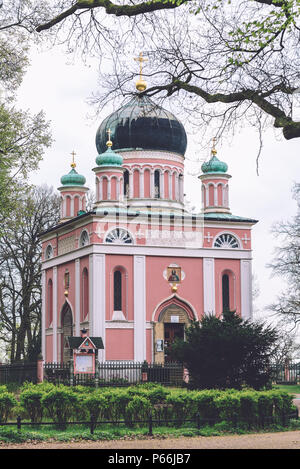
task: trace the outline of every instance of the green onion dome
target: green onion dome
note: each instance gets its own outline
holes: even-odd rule
[[[154,103],[148,96],[137,94],[116,111],[106,117],[99,127],[96,134],[96,146],[99,154],[105,151],[108,130],[110,129],[115,149],[120,150],[136,149],[168,151],[178,153],[184,156],[187,145],[187,138],[185,130],[182,124],[173,114]]]
[[[78,174],[76,170],[75,169],[75,164],[67,175],[62,176],[60,181],[63,186],[84,186],[86,179],[83,175]]]
[[[201,168],[203,173],[226,173],[228,169],[228,165],[224,162],[220,161],[216,156],[214,153],[213,155],[209,161],[202,164]]]
[[[122,166],[123,160],[122,156],[116,153],[112,150],[111,145],[108,145],[112,142],[107,142],[107,150],[103,153],[99,154],[96,158],[96,162],[97,166],[115,166],[119,167]]]

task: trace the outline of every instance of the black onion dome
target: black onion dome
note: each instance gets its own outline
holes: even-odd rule
[[[178,153],[184,156],[187,145],[187,139],[185,130],[181,122],[170,112],[162,108],[151,101],[149,97],[137,94],[122,107],[105,118],[99,127],[96,134],[96,146],[99,154],[106,150],[106,143],[108,139],[108,129],[111,129],[111,138],[114,150],[129,149],[158,150],[168,151]]]

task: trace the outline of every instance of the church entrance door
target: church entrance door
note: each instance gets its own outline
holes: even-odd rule
[[[164,323],[164,342],[165,352],[167,348],[173,343],[176,338],[183,339],[184,339],[184,323]],[[171,360],[166,353],[165,354],[165,360],[166,362]]]
[[[68,342],[68,338],[69,336],[73,336],[73,323],[72,312],[70,307],[66,302],[65,304],[62,313],[62,361],[65,363],[71,360],[70,352],[70,348]]]

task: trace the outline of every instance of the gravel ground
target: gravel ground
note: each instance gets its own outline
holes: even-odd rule
[[[172,449],[300,449],[300,431],[293,431],[291,432],[265,433],[246,435],[223,436],[213,437],[189,437],[170,439],[163,439],[149,438],[142,440],[121,440],[89,442],[90,441],[61,443],[57,442],[16,444],[0,444],[0,449],[41,449],[45,450],[52,449],[102,449],[111,450],[113,455],[115,450],[122,449],[153,449],[157,450]]]

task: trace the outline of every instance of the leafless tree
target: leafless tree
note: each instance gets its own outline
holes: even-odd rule
[[[43,231],[57,223],[59,218],[59,198],[52,189],[44,186],[31,189],[24,194],[20,206],[22,213],[17,222],[11,217],[3,229],[3,234],[0,240],[0,341],[11,362],[32,358],[39,352],[40,342],[41,298],[41,246],[39,236]]]
[[[149,84],[146,94],[163,98],[172,97],[172,106],[178,104],[190,118],[191,123],[197,122],[198,132],[204,131],[210,123],[215,135],[237,127],[241,122],[257,126],[261,132],[264,127],[271,124],[276,128],[280,128],[286,140],[300,137],[300,123],[292,116],[292,97],[300,84],[299,69],[299,0],[264,0],[227,2],[202,0],[194,1],[153,0],[149,2],[135,1],[115,3],[109,0],[49,2],[55,7],[49,20],[36,27],[39,33],[49,31],[67,43],[69,50],[80,49],[85,56],[94,53],[102,57],[100,78],[102,87],[106,82],[107,92],[96,95],[93,100],[102,106],[115,96],[124,96],[133,92],[132,79],[138,73],[131,56],[139,50],[143,50],[148,59],[144,72]],[[203,128],[199,129],[199,122],[203,124]]]
[[[293,328],[297,327],[300,323],[300,210],[300,184],[294,184],[294,197],[297,201],[298,205],[298,212],[294,218],[290,221],[280,221],[274,225],[272,231],[279,244],[275,251],[275,255],[273,260],[269,265],[273,272],[273,276],[279,276],[285,280],[288,286],[278,297],[277,300],[268,308]]]

